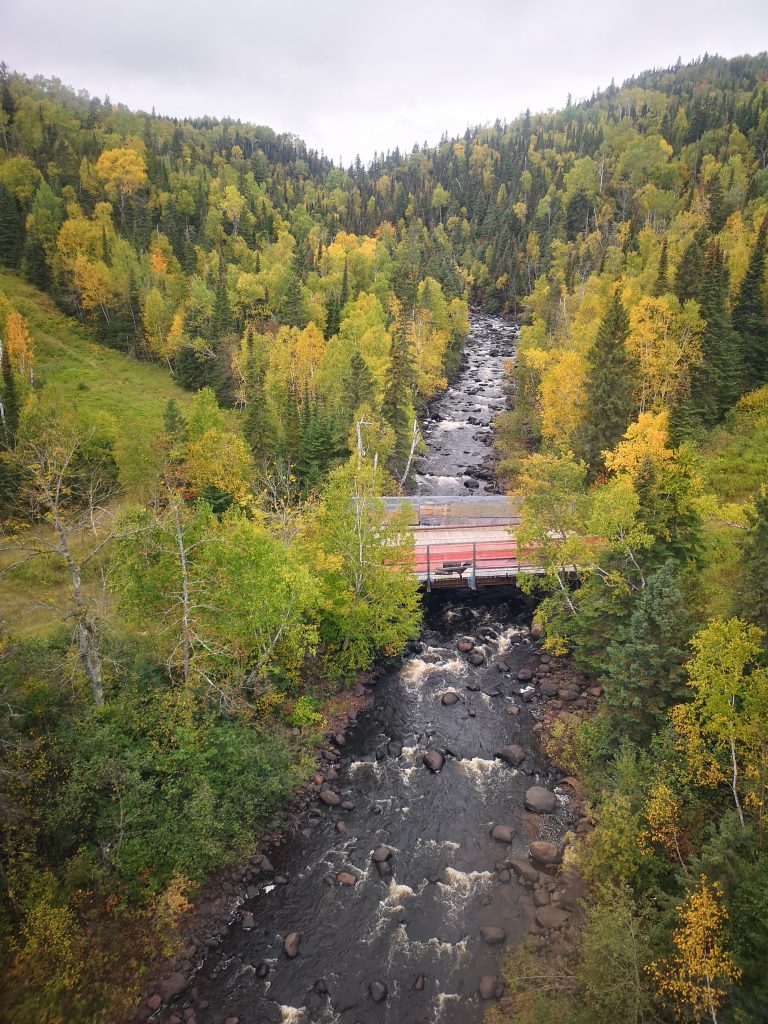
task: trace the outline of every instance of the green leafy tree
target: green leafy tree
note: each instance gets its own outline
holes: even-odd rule
[[[754,246],[751,251],[747,271],[738,293],[733,309],[733,325],[741,339],[741,354],[743,369],[743,384],[748,390],[768,381],[768,314],[765,303],[764,293],[766,262],[766,248],[768,244],[768,216],[762,223]]]
[[[768,635],[768,487],[763,486],[755,498],[755,509],[749,515],[748,528],[741,544],[741,564],[743,568],[743,580],[736,592],[736,607],[741,618],[756,625]]]

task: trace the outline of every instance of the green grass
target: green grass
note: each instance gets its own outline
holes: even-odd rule
[[[35,372],[38,385],[55,388],[64,401],[70,401],[81,410],[109,414],[115,425],[117,458],[126,501],[139,499],[150,478],[152,464],[149,455],[153,441],[162,431],[163,411],[169,398],[175,398],[183,410],[193,396],[174,383],[166,366],[138,361],[94,342],[77,321],[60,313],[45,294],[13,275],[0,271],[0,290],[28,321],[34,342]],[[0,582],[0,622],[20,635],[48,629],[58,621],[55,612],[42,602],[53,601],[65,607],[69,580],[54,559],[39,559],[7,574]],[[0,556],[0,564],[7,565],[15,560],[9,551]],[[86,579],[86,586],[97,586],[99,581]]]
[[[63,397],[84,410],[110,414],[116,425],[118,460],[121,464],[121,478],[128,494],[139,491],[146,475],[142,473],[144,457],[154,439],[162,431],[162,414],[168,399],[174,398],[183,409],[190,402],[191,394],[174,383],[167,367],[157,364],[141,362],[94,342],[77,321],[60,313],[46,295],[14,275],[0,271],[0,289],[29,323],[34,342],[36,375],[39,384],[55,387]]]

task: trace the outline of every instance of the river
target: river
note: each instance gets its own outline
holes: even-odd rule
[[[371,706],[348,733],[331,783],[347,808],[317,803],[302,831],[271,858],[283,884],[262,873],[218,947],[203,962],[188,993],[162,1012],[162,1019],[192,1017],[197,1024],[219,1024],[230,1016],[245,1024],[286,1021],[298,1024],[480,1024],[485,1004],[477,993],[482,977],[498,975],[505,948],[524,939],[535,922],[534,891],[509,870],[508,859],[525,859],[532,838],[557,839],[574,823],[567,797],[558,795],[554,813],[539,816],[523,810],[526,790],[537,782],[553,790],[555,779],[538,751],[533,729],[544,707],[516,677],[537,655],[529,634],[530,610],[514,587],[481,592],[451,591],[425,596],[424,630],[405,658],[380,675]],[[516,329],[508,320],[474,313],[462,364],[451,386],[433,405],[424,428],[427,452],[418,462],[418,490],[427,494],[466,493],[467,471],[490,455],[490,418],[503,407],[503,362],[513,354]],[[517,769],[495,757],[498,749],[519,743],[526,758]],[[460,639],[469,637],[486,659],[478,668],[456,649]],[[373,850],[383,845],[391,848],[390,875],[382,878],[372,859]],[[422,764],[425,751],[443,751],[446,763],[437,775]],[[507,944],[489,945],[480,934],[483,927],[504,928]],[[290,960],[282,949],[286,935],[300,932],[299,954]],[[489,833],[499,823],[513,829],[512,843],[497,842]],[[447,706],[440,699],[451,688],[460,698]],[[356,884],[338,884],[337,873],[346,872]]]

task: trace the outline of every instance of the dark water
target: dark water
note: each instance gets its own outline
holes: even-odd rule
[[[508,856],[525,857],[529,840],[561,835],[571,822],[567,801],[560,797],[556,814],[540,818],[523,811],[524,791],[536,781],[552,784],[546,764],[536,751],[532,729],[540,705],[522,702],[514,670],[528,664],[534,652],[528,633],[529,612],[514,588],[498,588],[489,592],[449,591],[428,596],[419,648],[383,675],[375,689],[373,706],[349,735],[333,786],[353,810],[318,808],[314,827],[304,836],[300,834],[272,860],[289,881],[280,887],[262,880],[259,893],[240,908],[254,913],[254,929],[244,931],[238,919],[196,976],[196,1024],[219,1024],[231,1014],[245,1024],[282,1021],[351,1024],[479,1024],[484,1010],[476,990],[482,975],[496,974],[505,950],[484,944],[479,931],[485,924],[504,927],[510,944],[523,940],[534,918],[532,893],[515,880],[502,881],[494,867]],[[475,316],[465,371],[434,411],[453,422],[465,404],[482,402],[473,392],[480,375],[478,354],[496,351],[503,321]],[[462,427],[440,431],[440,449],[426,457],[427,469],[450,469],[450,447],[460,438],[461,452],[453,454],[453,466],[480,460],[487,451]],[[493,756],[500,747],[515,742],[526,748],[525,773],[514,770]],[[460,637],[471,636],[486,654],[486,664],[476,669],[455,648]],[[383,843],[392,848],[392,879],[381,879],[371,861],[372,850]],[[516,831],[511,851],[489,837],[494,823],[508,824]],[[443,750],[447,756],[443,771],[432,775],[421,762],[426,750]],[[301,931],[300,955],[289,961],[281,950],[285,935]],[[378,979],[388,986],[387,1000],[376,1004],[369,995],[369,984]],[[342,869],[357,876],[357,885],[326,884]],[[457,705],[443,706],[439,698],[451,687],[462,696]],[[482,395],[485,410],[498,401],[496,381]],[[399,757],[386,753],[390,740],[403,745]],[[425,481],[442,489],[447,472]],[[502,656],[513,672],[499,672],[495,664]],[[335,830],[337,819],[346,823],[346,833]]]

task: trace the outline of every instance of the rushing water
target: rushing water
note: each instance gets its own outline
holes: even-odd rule
[[[238,1016],[242,1024],[284,1021],[331,1024],[479,1024],[484,1009],[477,992],[482,975],[497,974],[504,948],[485,945],[479,931],[485,925],[504,927],[509,944],[523,940],[534,919],[532,892],[496,869],[507,856],[525,857],[529,840],[561,835],[571,821],[567,802],[561,798],[554,815],[536,816],[523,811],[524,791],[536,781],[552,784],[532,731],[540,705],[522,702],[515,672],[533,656],[525,605],[512,587],[488,592],[450,591],[425,597],[425,624],[419,643],[378,681],[372,705],[349,735],[333,786],[352,809],[318,807],[310,824],[272,860],[288,884],[275,885],[266,877],[240,910],[253,914],[254,927],[246,931],[237,920],[194,978],[194,1013],[196,1024],[219,1024],[228,1016]],[[501,363],[513,353],[514,328],[500,319],[474,313],[463,368],[446,395],[435,403],[426,434],[429,450],[421,465],[420,490],[425,493],[462,493],[461,474],[488,454],[488,418],[502,405]],[[528,754],[520,772],[495,759],[497,749],[511,743],[520,743]],[[455,646],[462,636],[471,637],[487,657],[485,665],[473,668]],[[380,878],[370,855],[382,843],[392,848],[392,878]],[[421,762],[426,750],[443,750],[447,760],[440,774],[432,774]],[[515,829],[511,851],[491,838],[490,829],[499,822]],[[286,934],[301,932],[300,954],[289,960],[282,951]],[[368,986],[377,979],[387,986],[387,999],[375,1004]],[[348,871],[358,879],[353,887],[335,883],[336,872]],[[440,698],[450,688],[460,694],[459,703],[444,707]],[[464,425],[469,414],[486,426]],[[513,670],[509,673],[496,669],[500,658]],[[177,1003],[180,1016],[188,996]]]

